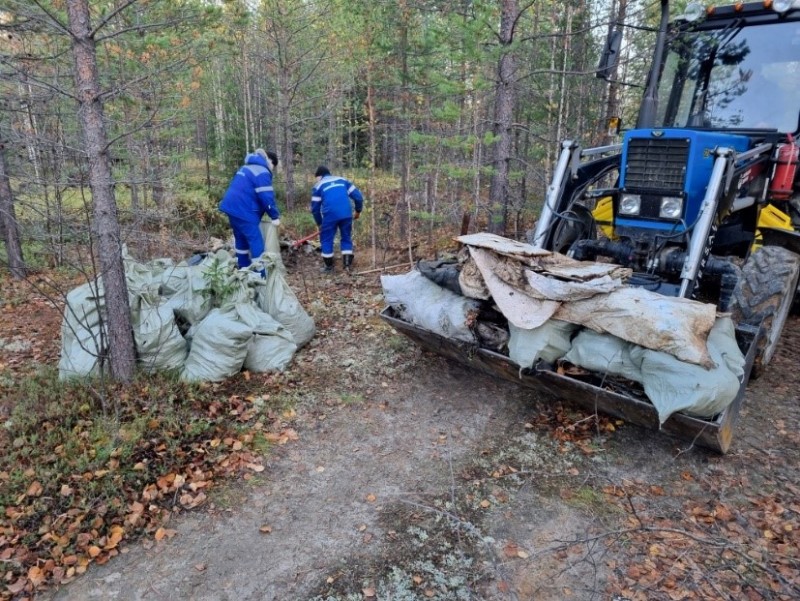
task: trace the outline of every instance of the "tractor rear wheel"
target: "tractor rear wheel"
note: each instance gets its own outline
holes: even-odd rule
[[[735,290],[732,310],[734,322],[756,326],[762,325],[766,333],[759,341],[750,378],[755,379],[763,373],[773,356],[791,308],[800,275],[800,256],[786,249],[775,246],[765,246],[755,251],[748,259],[742,269],[742,276]]]

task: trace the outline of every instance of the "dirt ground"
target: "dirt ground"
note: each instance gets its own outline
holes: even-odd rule
[[[800,407],[797,390],[800,343],[800,318],[793,316],[776,357],[764,377],[751,384],[730,453],[723,457],[654,431],[572,410],[568,404],[476,373],[422,350],[384,324],[377,316],[383,306],[378,275],[320,277],[311,256],[289,261],[291,284],[317,323],[318,334],[296,357],[290,370],[303,385],[292,426],[300,438],[274,449],[258,479],[232,482],[217,490],[206,507],[174,518],[175,538],[131,544],[118,557],[62,589],[41,596],[53,600],[379,600],[760,599],[800,598],[797,552],[770,544],[788,543],[800,512]]]

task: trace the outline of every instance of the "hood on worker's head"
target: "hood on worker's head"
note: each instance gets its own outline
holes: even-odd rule
[[[245,160],[245,164],[251,165],[254,164],[260,165],[271,170],[271,166],[268,162],[266,156],[263,156],[259,153],[255,152],[246,155]]]

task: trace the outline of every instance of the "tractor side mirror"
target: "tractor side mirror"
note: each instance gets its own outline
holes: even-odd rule
[[[617,65],[622,39],[622,33],[621,29],[616,29],[610,33],[606,41],[600,61],[595,75],[599,78],[607,80],[611,77]]]

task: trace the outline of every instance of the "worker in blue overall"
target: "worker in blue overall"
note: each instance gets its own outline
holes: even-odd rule
[[[271,219],[274,226],[280,225],[280,214],[276,204],[272,181],[273,170],[277,167],[278,159],[275,153],[257,149],[254,153],[246,155],[244,164],[234,176],[219,206],[219,210],[227,215],[233,231],[238,268],[245,268],[265,252],[265,244],[259,225],[265,212]],[[261,273],[266,278],[266,272]]]
[[[340,246],[344,269],[349,271],[353,262],[352,224],[354,219],[358,219],[363,208],[363,196],[356,186],[344,178],[331,175],[327,166],[319,166],[314,174],[317,180],[312,190],[311,209],[314,219],[320,230],[320,239],[323,262],[322,273],[331,273],[334,269],[334,239],[338,229],[340,236]],[[354,212],[351,200],[355,207]]]

